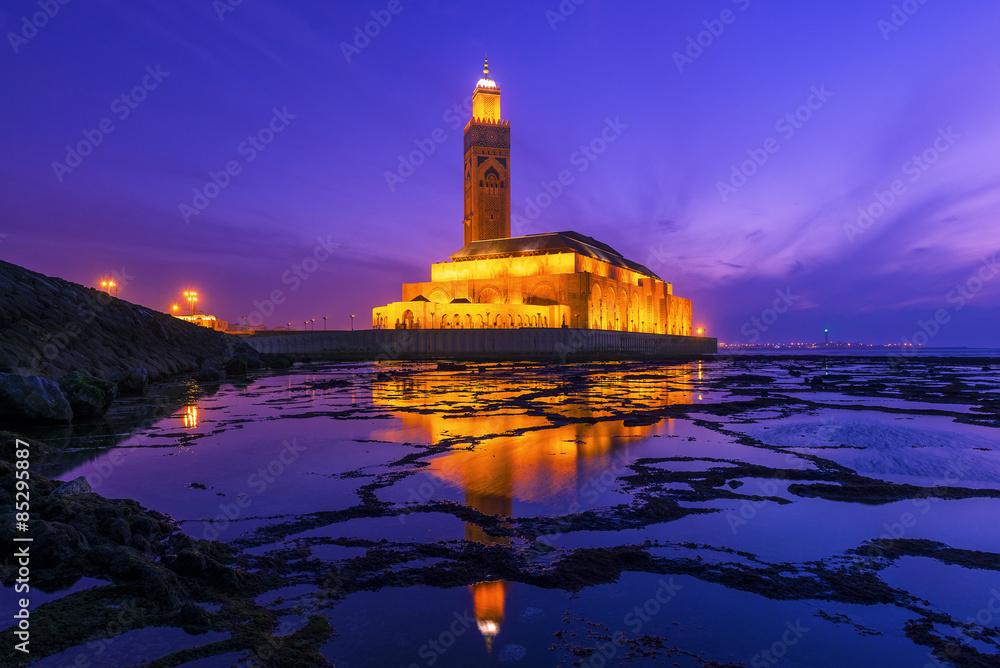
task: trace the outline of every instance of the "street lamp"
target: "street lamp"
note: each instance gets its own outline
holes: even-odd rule
[[[304,325],[303,330],[306,331],[307,329],[308,321],[304,321],[303,323]]]
[[[105,289],[110,297],[112,288],[115,292],[115,296],[117,299],[118,293],[118,287],[116,283],[111,279],[101,280],[101,287]]]
[[[704,333],[705,329],[700,327],[698,328],[697,328],[696,332],[698,336],[702,336]]]
[[[324,327],[324,331],[327,331],[327,316],[322,316]]]
[[[312,330],[315,331],[315,318],[314,318],[309,321],[312,323]]]
[[[354,331],[353,322],[354,322],[355,314],[351,314],[350,316],[351,320],[351,331]]]
[[[177,304],[173,304],[172,307],[171,306],[173,312],[175,313],[178,311],[179,307]]]
[[[194,316],[195,314],[195,307],[198,300],[198,293],[195,291],[184,291],[184,295],[186,299],[190,302],[191,306],[191,315]]]

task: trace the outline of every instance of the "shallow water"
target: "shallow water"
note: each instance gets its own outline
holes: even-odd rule
[[[1000,585],[1000,536],[994,520],[1000,510],[1000,439],[996,371],[907,360],[903,369],[888,362],[809,359],[753,362],[723,360],[679,365],[633,364],[552,365],[472,364],[463,370],[437,371],[434,364],[330,365],[213,388],[173,387],[149,398],[164,413],[135,421],[113,416],[113,435],[52,437],[62,449],[40,463],[47,475],[67,480],[83,474],[104,497],[134,499],[179,521],[188,535],[228,542],[252,559],[278,555],[285,587],[258,599],[294,628],[310,614],[325,615],[338,634],[323,645],[323,655],[338,666],[665,665],[924,666],[938,640],[937,661],[954,666],[999,649],[1000,615],[983,614]],[[176,637],[179,630],[149,628],[116,644],[115,651],[89,665],[125,665],[208,643],[216,636]],[[188,665],[230,666],[247,655],[229,652]],[[862,550],[879,538],[893,540],[891,549]],[[330,585],[330,572],[352,574]],[[913,629],[932,619],[930,635]]]

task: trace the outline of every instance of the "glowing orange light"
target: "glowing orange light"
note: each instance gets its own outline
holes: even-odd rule
[[[198,425],[198,410],[196,406],[192,405],[193,406],[187,406],[183,415],[183,423],[185,428],[196,428]]]

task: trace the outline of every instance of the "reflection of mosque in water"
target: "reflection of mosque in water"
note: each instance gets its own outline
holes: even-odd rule
[[[554,426],[544,417],[522,414],[518,408],[504,407],[504,414],[476,413],[473,384],[456,385],[456,375],[430,372],[374,383],[373,402],[379,406],[429,409],[431,404],[461,407],[476,417],[449,417],[446,412],[399,413],[405,438],[382,431],[377,438],[399,441],[414,440],[436,443],[446,439],[480,438],[473,449],[457,449],[430,460],[429,472],[442,482],[463,489],[467,506],[489,515],[513,516],[513,502],[543,504],[560,514],[578,512],[585,502],[598,499],[593,489],[608,485],[607,472],[620,467],[615,455],[633,439],[672,428],[672,420],[652,426],[624,426],[620,420]],[[570,394],[534,400],[545,403],[546,411],[570,418],[598,418],[634,405],[652,408],[692,402],[692,366],[658,369],[659,377],[611,373],[592,377],[588,385],[574,385]],[[489,581],[470,586],[478,625],[489,647],[503,625],[507,582]],[[505,387],[504,379],[492,377],[486,380],[470,375],[494,401],[498,395],[525,393],[524,384]],[[465,539],[485,545],[508,544],[511,538],[490,536],[475,524],[466,524]]]

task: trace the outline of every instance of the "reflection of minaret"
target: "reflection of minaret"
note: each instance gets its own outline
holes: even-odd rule
[[[501,120],[500,89],[497,83],[489,77],[488,60],[484,66],[484,76],[478,82],[473,97],[473,115],[464,131],[464,169],[463,180],[465,197],[464,244],[468,244],[478,240],[510,238],[511,220],[509,164],[510,152],[510,122]]]
[[[464,471],[466,495],[466,505],[487,515],[510,517],[513,511],[513,474],[510,461],[506,458],[490,458],[491,462],[481,459],[467,463]],[[491,650],[493,638],[499,634],[504,617],[506,585],[504,581],[480,582],[469,587],[473,595],[475,614],[479,629],[486,641],[487,648]],[[491,537],[476,524],[466,523],[465,539],[486,545],[510,543],[510,537]],[[480,482],[485,477],[493,481],[489,491],[482,490]],[[479,470],[485,466],[491,470]]]
[[[374,405],[418,410],[398,412],[402,426],[374,433],[372,437],[392,441],[428,441],[436,444],[447,438],[475,437],[477,444],[474,449],[458,448],[430,461],[430,474],[465,491],[465,504],[487,515],[512,517],[514,497],[520,501],[563,503],[566,508],[579,499],[581,484],[615,467],[614,450],[622,444],[652,434],[660,428],[656,425],[626,426],[619,420],[591,421],[606,408],[590,399],[591,394],[603,396],[603,402],[622,405],[639,404],[652,408],[693,402],[691,366],[674,367],[664,378],[632,378],[625,371],[605,373],[573,391],[558,405],[558,412],[572,423],[520,432],[526,426],[538,427],[540,419],[517,413],[476,414],[475,418],[456,419],[445,412],[427,410],[428,397],[443,404],[467,404],[467,389],[456,385],[454,376],[432,374],[378,381],[371,386]],[[504,621],[506,589],[512,585],[502,581],[485,581],[470,586],[478,626],[490,648]],[[475,524],[466,523],[465,538],[483,545],[509,544],[510,537],[491,537]],[[508,391],[505,382],[498,379],[490,388],[497,392]],[[672,431],[671,419],[663,426]]]

